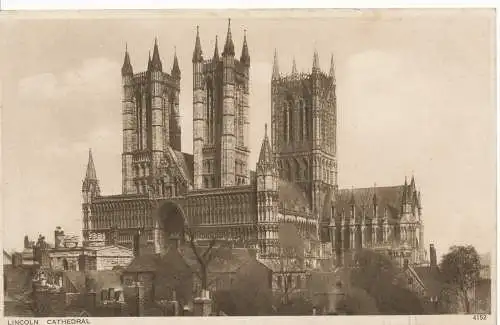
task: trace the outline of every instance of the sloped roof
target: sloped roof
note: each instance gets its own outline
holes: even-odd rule
[[[428,295],[435,296],[439,295],[443,287],[444,283],[441,278],[441,273],[437,267],[423,266],[419,266],[417,267],[413,267],[413,269],[423,283],[426,291]]]
[[[98,292],[102,289],[110,288],[114,288],[116,289],[121,288],[121,272],[112,270],[106,270],[104,271],[88,271],[84,272],[76,271],[70,271],[64,272],[66,279],[70,281],[77,291],[80,292],[84,291],[86,286],[86,279],[89,279],[94,290]]]
[[[304,193],[300,187],[296,184],[280,179],[278,182],[278,195],[279,199],[280,207],[290,210],[300,212],[309,212],[309,203]]]
[[[329,192],[326,197],[322,212],[323,221],[330,219],[331,207],[334,206],[336,210],[337,218],[341,213],[343,209],[346,213],[350,210],[353,198],[357,214],[364,210],[366,218],[374,218],[374,202],[377,202],[379,216],[383,215],[385,209],[387,209],[389,218],[394,220],[399,219],[402,199],[405,189],[405,185],[398,185],[396,186],[361,188],[345,189],[339,189],[337,193]]]
[[[183,263],[193,271],[198,270],[199,266],[198,262],[194,253],[190,247],[184,247],[177,250],[171,250],[164,255],[156,254],[146,254],[135,258],[126,269],[125,272],[130,272],[134,273],[139,272],[157,272],[155,271],[175,268],[180,269],[182,267],[176,259],[174,255],[179,256]],[[215,258],[210,262],[208,267],[209,271],[215,273],[230,272],[234,272],[240,268],[243,265],[255,259],[249,251],[248,249],[236,248],[232,248],[230,251],[219,258]],[[200,252],[203,252],[203,248],[200,248]]]
[[[185,174],[188,176],[191,181],[193,181],[194,169],[194,156],[191,154],[186,153],[174,150],[178,158],[178,161],[180,161],[184,170]]]

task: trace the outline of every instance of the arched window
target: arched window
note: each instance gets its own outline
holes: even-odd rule
[[[294,132],[293,134],[294,128],[294,120],[293,115],[294,111],[293,108],[293,104],[290,100],[289,104],[289,108],[288,112],[289,116],[289,122],[288,124],[289,128],[288,132],[289,136],[289,140],[291,143],[294,139]]]
[[[304,105],[303,100],[300,100],[299,105],[299,117],[300,123],[299,128],[300,140],[304,140],[305,132],[305,109]]]
[[[283,122],[284,126],[283,131],[284,141],[286,144],[289,140],[289,133],[288,135],[289,127],[289,122],[288,118],[289,118],[288,110],[288,106],[285,102],[284,111]]]

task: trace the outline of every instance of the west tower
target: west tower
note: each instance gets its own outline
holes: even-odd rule
[[[235,59],[235,49],[229,20],[226,38],[222,54],[219,54],[218,41],[216,36],[214,53],[210,59],[203,59],[199,30],[198,26],[192,60],[193,66],[193,135],[194,189],[225,187],[237,185],[249,184],[249,177],[248,158],[249,154],[248,139],[249,121],[248,117],[249,101],[249,79],[250,57],[245,33],[240,59]]]
[[[277,52],[275,52],[271,85],[272,98],[271,103],[272,118],[271,127],[273,152],[279,169],[281,178],[298,184],[307,195],[314,215],[319,216],[322,210],[325,197],[328,193],[337,189],[336,121],[337,115],[335,70],[332,56],[330,72],[327,74],[320,70],[318,52],[314,53],[311,73],[298,73],[294,59],[292,71],[289,75],[280,74]]]
[[[181,134],[179,104],[180,82],[181,74],[176,53],[170,74],[164,72],[159,52],[158,44],[155,39],[153,57],[149,56],[147,70],[134,74],[127,48],[122,69],[122,84],[123,88],[122,97],[123,131],[122,176],[123,180],[122,189],[123,194],[131,194],[148,193],[152,188],[158,195],[164,195],[169,185],[165,183],[164,176],[162,172],[165,154],[169,150],[181,151]]]

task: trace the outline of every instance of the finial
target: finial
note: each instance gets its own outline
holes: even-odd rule
[[[199,33],[199,25],[196,26],[197,33]]]
[[[231,23],[231,18],[228,18],[228,26],[230,29]]]
[[[268,126],[266,122],[265,124],[265,136],[267,137],[268,130]]]
[[[157,36],[155,36],[155,39],[154,44],[157,45]]]
[[[128,44],[126,41],[126,44],[125,49],[127,53],[128,51]]]

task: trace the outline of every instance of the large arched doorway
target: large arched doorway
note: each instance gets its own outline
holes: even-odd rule
[[[178,246],[184,244],[185,240],[187,222],[185,216],[184,212],[179,204],[171,201],[167,201],[160,206],[157,213],[158,213],[159,238],[160,249],[162,249],[171,246]]]

